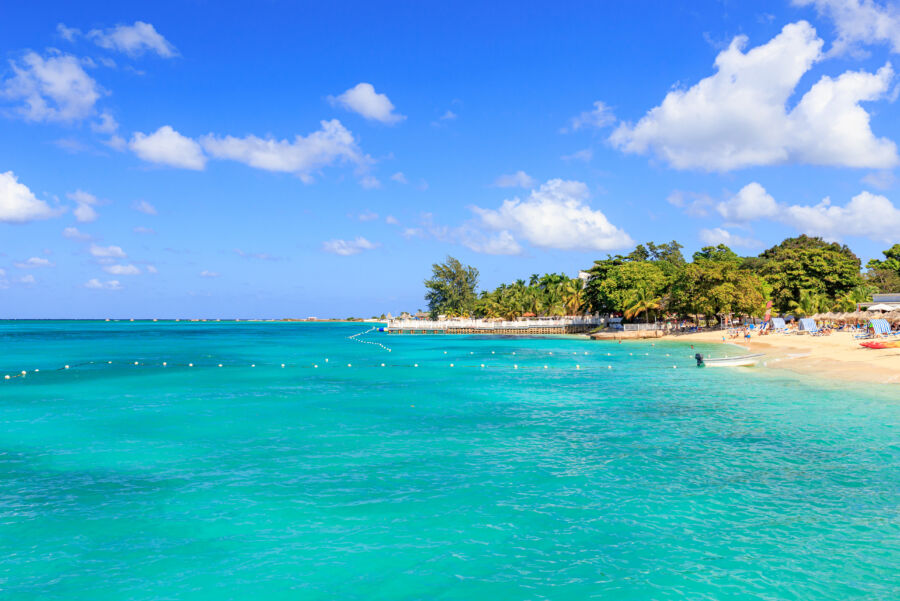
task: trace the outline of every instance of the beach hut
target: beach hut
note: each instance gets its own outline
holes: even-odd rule
[[[867,329],[869,333],[875,336],[889,334],[891,331],[891,327],[887,320],[880,318],[875,319],[871,319],[868,324]]]
[[[769,323],[769,329],[777,331],[782,331],[786,328],[785,319],[778,317],[772,317]]]
[[[798,323],[799,325],[798,329],[802,332],[813,333],[818,332],[818,328],[814,319],[810,317],[799,319]]]

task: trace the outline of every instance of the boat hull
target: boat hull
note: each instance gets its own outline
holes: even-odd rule
[[[763,356],[763,354],[755,354],[753,355],[747,355],[739,357],[708,359],[704,359],[702,365],[706,367],[748,367],[756,365]]]

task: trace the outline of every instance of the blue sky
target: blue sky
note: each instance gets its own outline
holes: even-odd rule
[[[109,6],[87,2],[5,5],[0,11],[0,293],[4,318],[368,316],[424,307],[422,281],[448,253],[479,267],[485,287],[548,270],[575,273],[606,254],[627,251],[635,242],[680,240],[688,252],[721,241],[750,256],[790,235],[809,233],[848,243],[865,261],[900,239],[896,176],[899,130],[895,65],[900,48],[900,8],[887,0],[800,0],[796,2],[558,3],[550,7],[517,3],[293,3],[163,2]]]

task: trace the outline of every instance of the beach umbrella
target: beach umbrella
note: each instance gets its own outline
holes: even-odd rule
[[[866,311],[871,312],[876,311],[881,312],[888,312],[892,311],[894,307],[886,304],[877,304],[868,307]]]

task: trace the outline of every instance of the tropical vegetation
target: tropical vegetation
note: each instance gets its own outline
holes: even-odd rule
[[[762,316],[768,311],[805,316],[828,311],[851,311],[878,292],[900,292],[900,243],[883,252],[885,258],[869,260],[863,274],[860,260],[847,246],[813,237],[803,235],[787,239],[755,256],[741,257],[725,245],[706,246],[686,259],[678,242],[640,244],[627,255],[610,255],[597,261],[577,279],[561,273],[538,274],[487,290],[477,291],[478,270],[450,256],[444,263],[433,265],[433,277],[425,282],[431,315],[464,316],[510,319],[532,316],[554,316],[590,313],[617,314],[628,320],[649,321],[666,317],[718,319],[726,315]]]

